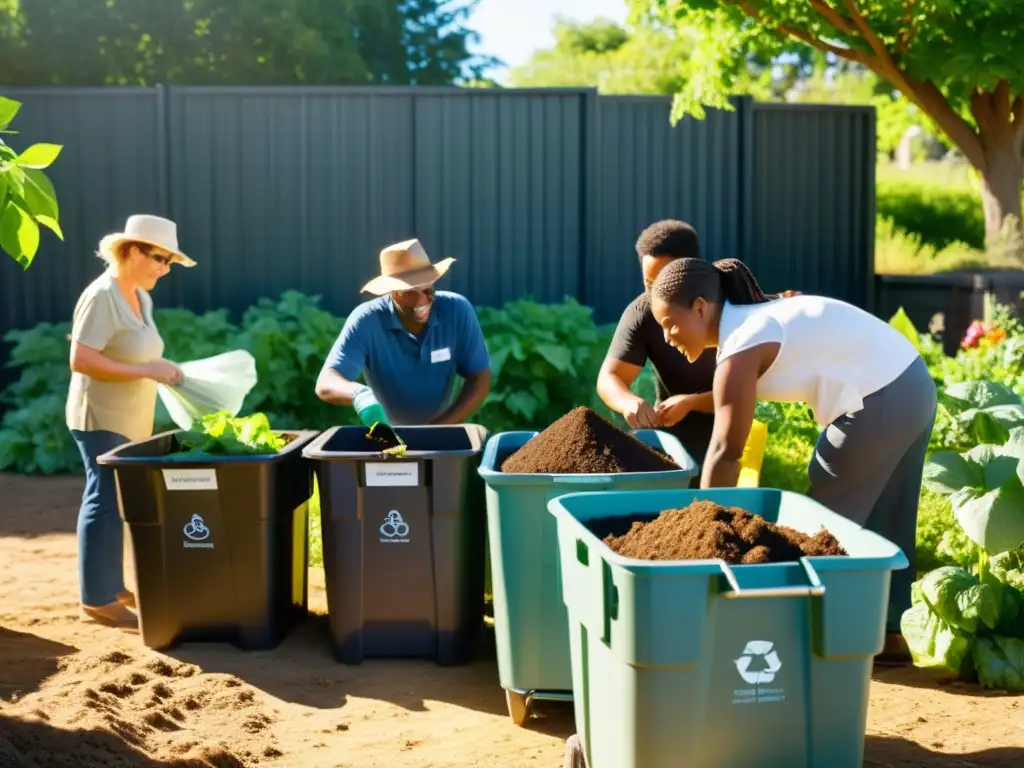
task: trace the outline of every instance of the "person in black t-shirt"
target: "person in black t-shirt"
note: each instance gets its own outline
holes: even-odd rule
[[[673,260],[681,258],[702,258],[698,235],[691,225],[675,219],[654,222],[641,233],[636,243],[645,289],[623,312],[599,375],[597,385],[598,394],[608,407],[623,416],[632,428],[658,428],[675,435],[698,465],[703,462],[714,424],[712,390],[717,350],[709,349],[695,362],[691,363],[665,340],[663,331],[651,313],[648,291],[664,267]],[[653,405],[631,391],[630,387],[649,359],[652,364],[657,401]]]

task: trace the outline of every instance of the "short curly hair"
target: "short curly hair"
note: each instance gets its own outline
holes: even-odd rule
[[[666,256],[674,258],[702,258],[700,243],[696,230],[688,223],[677,220],[662,220],[653,223],[643,230],[636,242],[637,257],[642,260],[643,256]]]

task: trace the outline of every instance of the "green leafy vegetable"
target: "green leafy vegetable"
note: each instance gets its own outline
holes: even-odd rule
[[[285,444],[285,439],[272,431],[268,420],[265,414],[259,413],[244,417],[232,417],[226,412],[223,411],[203,417],[190,431],[179,434],[178,440],[184,451],[175,454],[175,458],[215,455],[251,455],[272,454],[278,452]]]
[[[905,612],[901,619],[901,631],[908,644],[914,664],[918,667],[946,672],[953,676],[960,676],[970,657],[972,642],[971,637],[965,633],[952,627],[937,615],[924,603],[917,603]]]
[[[979,445],[964,453],[940,452],[932,456],[924,470],[924,485],[928,490],[949,498],[957,520],[969,538],[990,553],[1000,553],[1024,546],[1024,486],[1020,480],[1024,470],[1021,460],[1024,455],[1024,427],[1015,427],[1007,432],[1007,439],[1000,445]]]
[[[1002,445],[1008,438],[1010,429],[1024,424],[1024,407],[1019,396],[1003,384],[985,379],[952,384],[946,387],[943,397],[943,404],[957,418],[960,423],[974,438],[977,443]]]
[[[958,567],[947,566],[936,569],[914,584],[913,591],[918,603],[923,603],[942,620],[953,628],[974,634],[983,625],[993,629],[998,625],[1000,610],[1000,597],[988,584],[982,584],[978,577]]]
[[[1006,552],[993,556],[989,562],[989,569],[992,575],[1001,582],[1024,593],[1024,550]]]
[[[979,680],[985,687],[1013,692],[1024,692],[1024,640],[1011,637],[996,636],[989,638],[979,638],[974,645],[973,656]]]

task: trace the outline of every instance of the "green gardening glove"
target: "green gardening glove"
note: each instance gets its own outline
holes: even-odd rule
[[[390,425],[385,411],[376,398],[371,388],[363,385],[356,393],[353,399],[353,405],[362,424],[371,428],[375,423]]]

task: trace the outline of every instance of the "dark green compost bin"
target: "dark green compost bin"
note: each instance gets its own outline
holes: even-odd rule
[[[485,558],[485,491],[476,469],[488,433],[481,425],[467,425],[397,427],[395,431],[408,447],[404,457],[382,457],[379,444],[367,439],[365,426],[347,426],[330,429],[305,448],[304,455],[312,461],[321,498],[321,521],[330,631],[334,657],[343,663],[358,664],[366,657],[416,657],[433,659],[444,665],[462,664],[472,657],[482,624]]]
[[[277,432],[288,441],[283,449],[272,455],[211,456],[201,460],[176,460],[178,430],[124,445],[98,458],[100,464],[114,469],[121,516],[126,524],[137,580],[136,600],[143,644],[159,650],[183,642],[229,641],[246,650],[268,649],[278,645],[298,619],[305,615],[307,595],[308,503],[312,493],[312,471],[300,451],[317,432]]]

